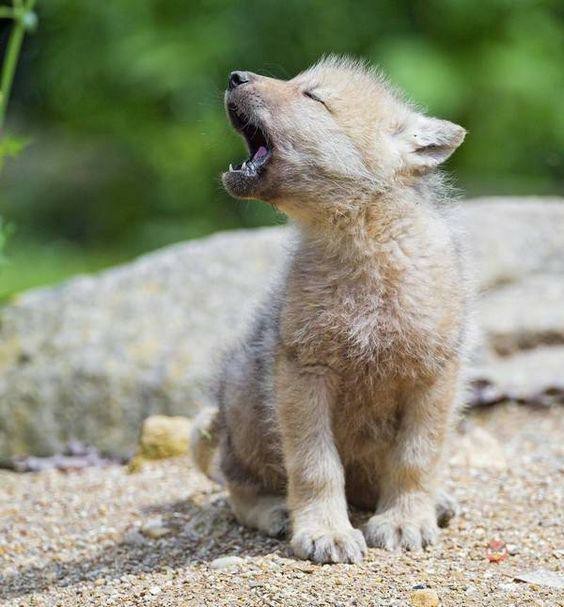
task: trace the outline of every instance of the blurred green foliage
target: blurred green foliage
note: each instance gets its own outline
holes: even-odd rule
[[[222,93],[229,70],[242,68],[288,78],[327,52],[355,54],[383,67],[395,82],[434,114],[459,122],[469,130],[469,139],[449,164],[467,194],[532,194],[563,193],[564,21],[562,4],[556,0],[358,0],[354,2],[307,0],[229,2],[225,0],[115,0],[107,3],[82,0],[50,0],[38,6],[41,25],[36,35],[26,41],[22,65],[17,75],[12,130],[30,132],[33,140],[25,154],[7,166],[0,202],[5,216],[18,227],[14,242],[16,260],[30,246],[51,248],[55,242],[77,259],[88,259],[88,253],[110,262],[178,240],[203,235],[218,229],[257,225],[281,220],[262,204],[233,202],[222,191],[218,176],[230,161],[243,157],[243,145],[228,127],[222,111]],[[4,293],[27,285],[4,285]],[[67,273],[49,272],[48,280]]]
[[[11,231],[11,226],[6,226],[4,220],[0,216],[0,266],[3,266],[6,262],[6,258],[4,254],[4,250],[6,245],[6,242]]]
[[[0,140],[0,171],[1,171],[7,159],[14,158],[23,150],[27,142],[21,138],[5,137]]]
[[[9,31],[6,35],[5,47],[0,65],[0,173],[6,159],[16,157],[26,147],[23,139],[6,136],[3,132],[4,122],[14,76],[23,39],[26,32],[34,30],[37,24],[37,19],[32,10],[36,0],[12,0],[11,4],[0,6],[0,19],[9,20]],[[6,225],[4,220],[0,215],[0,265],[4,265],[6,261],[4,251],[7,240],[12,228],[10,224]]]

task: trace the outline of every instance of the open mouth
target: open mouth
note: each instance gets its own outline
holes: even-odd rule
[[[234,173],[249,178],[256,178],[263,172],[272,155],[272,146],[265,132],[260,126],[253,123],[245,116],[239,113],[235,104],[228,103],[228,112],[232,124],[237,131],[242,134],[246,141],[249,152],[249,157],[242,163],[235,165],[230,164],[229,169],[229,173]]]

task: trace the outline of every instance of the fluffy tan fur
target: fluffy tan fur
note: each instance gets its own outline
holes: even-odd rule
[[[298,556],[320,562],[359,562],[368,546],[419,549],[437,540],[437,518],[447,521],[455,506],[439,492],[438,481],[444,446],[461,393],[461,371],[465,347],[466,290],[455,237],[443,210],[449,193],[436,169],[461,143],[466,132],[456,124],[422,115],[378,74],[353,60],[328,58],[288,82],[247,73],[247,82],[226,93],[226,103],[266,136],[272,153],[264,170],[252,179],[231,171],[224,175],[224,185],[234,196],[258,198],[275,205],[295,221],[297,236],[285,271],[258,312],[246,339],[227,355],[217,380],[217,412],[203,424],[218,442],[221,473],[230,493],[234,513],[241,522],[274,535],[286,530],[289,510],[292,548]],[[351,527],[347,511],[347,503],[375,511],[362,532]]]

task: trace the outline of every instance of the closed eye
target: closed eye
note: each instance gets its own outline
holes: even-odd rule
[[[313,92],[307,90],[302,92],[304,93],[303,94],[313,100],[322,104],[327,107],[325,102]]]

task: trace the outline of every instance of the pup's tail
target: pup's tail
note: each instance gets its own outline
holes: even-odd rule
[[[219,462],[219,453],[218,449],[219,441],[219,427],[218,410],[210,407],[205,407],[196,417],[192,427],[190,444],[193,458],[198,468],[213,481],[223,484],[223,479],[220,471]]]

